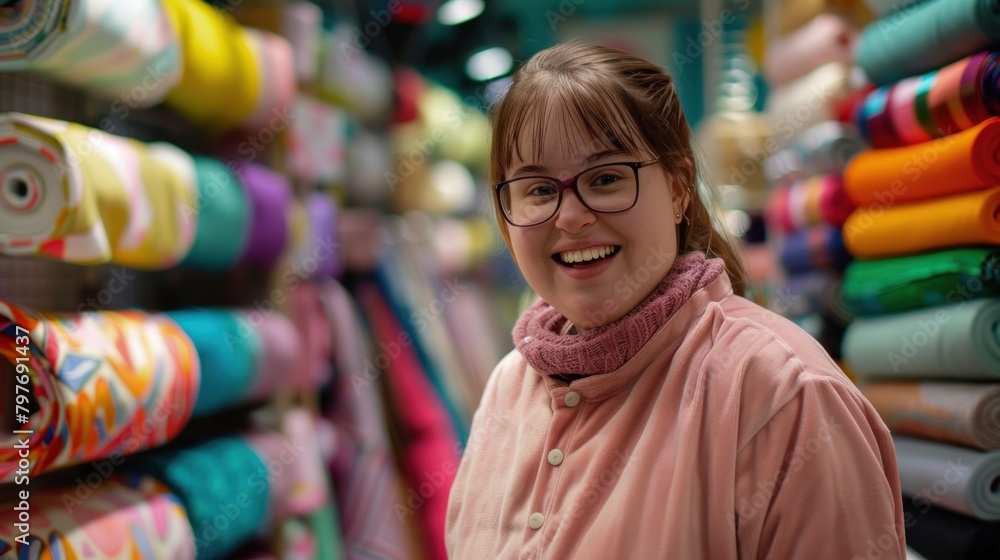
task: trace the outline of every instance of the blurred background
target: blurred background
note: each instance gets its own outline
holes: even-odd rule
[[[472,417],[493,366],[512,348],[511,327],[532,298],[493,222],[489,177],[489,113],[521,61],[566,39],[597,42],[638,54],[671,72],[693,132],[703,192],[719,199],[718,220],[742,245],[751,278],[748,298],[796,322],[816,338],[872,402],[893,433],[899,461],[907,537],[914,559],[1000,558],[1000,225],[999,10],[988,0],[128,0],[0,0],[0,434],[0,479],[0,556],[132,558],[441,558],[448,491],[464,447],[517,420],[497,413],[481,433],[470,433]],[[867,543],[859,557],[881,557],[882,543]],[[27,435],[29,457],[17,452]]]

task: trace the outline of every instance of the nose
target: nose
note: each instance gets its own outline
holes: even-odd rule
[[[582,203],[574,191],[568,189],[563,192],[563,198],[559,209],[555,218],[555,226],[570,233],[576,233],[585,229],[596,221],[596,217],[594,213]]]

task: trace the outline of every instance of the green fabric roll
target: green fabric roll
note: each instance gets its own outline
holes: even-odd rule
[[[971,380],[981,379],[996,380],[1000,375],[1000,298],[986,298],[890,315],[855,319],[847,328],[842,347],[843,360],[858,377],[865,379],[910,379]]]
[[[225,557],[255,535],[266,519],[270,503],[269,474],[264,464],[244,439],[237,437],[223,437],[180,449],[158,451],[130,463],[130,469],[154,477],[168,485],[184,507],[194,532],[198,558],[211,560]]]
[[[222,161],[209,158],[194,156],[198,186],[198,199],[194,209],[183,209],[197,214],[197,231],[194,244],[180,266],[212,271],[220,271],[232,268],[243,253],[249,234],[252,206],[239,181]]]
[[[842,287],[844,303],[857,315],[877,315],[960,302],[964,300],[1000,294],[1000,249],[993,247],[965,247],[948,250],[894,258],[871,260],[856,260],[849,264],[845,272]]]
[[[874,84],[883,85],[940,68],[985,49],[1000,41],[1000,0],[932,0],[890,14],[867,26],[859,38],[855,57],[857,63]]]

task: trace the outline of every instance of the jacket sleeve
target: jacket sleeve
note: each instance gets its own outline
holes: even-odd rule
[[[811,378],[804,373],[801,387],[742,448],[737,455],[735,516],[740,559],[783,559],[800,558],[840,560],[878,558],[884,560],[905,558],[905,540],[899,479],[893,446],[889,433],[873,408],[849,382],[823,378]]]

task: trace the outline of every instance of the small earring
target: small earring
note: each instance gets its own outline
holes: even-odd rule
[[[679,214],[675,214],[675,219],[680,220],[682,216],[678,213]]]

